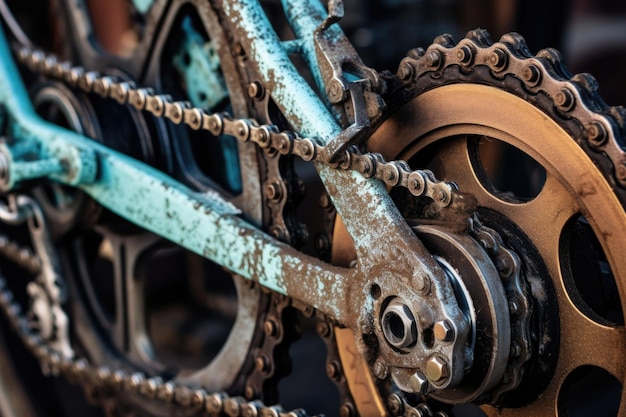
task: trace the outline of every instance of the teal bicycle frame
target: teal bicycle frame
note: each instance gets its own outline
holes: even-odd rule
[[[8,157],[8,191],[23,180],[43,177],[79,188],[105,207],[137,225],[277,292],[306,302],[353,329],[372,313],[372,302],[366,303],[370,282],[376,279],[397,287],[398,293],[414,294],[415,283],[427,276],[435,283],[431,295],[447,301],[445,310],[452,317],[461,316],[452,291],[442,271],[400,215],[383,184],[375,179],[367,179],[357,172],[335,170],[320,164],[316,168],[355,244],[358,260],[356,268],[339,268],[305,255],[265,234],[239,216],[240,211],[216,193],[197,193],[159,171],[82,136],[46,122],[36,115],[15,65],[5,36],[0,33],[0,98],[12,142],[3,144]],[[241,42],[261,76],[268,92],[291,124],[301,135],[316,139],[322,146],[340,134],[342,128],[326,105],[296,70],[287,54],[297,49],[305,58],[318,85],[323,86],[316,59],[313,34],[327,16],[323,6],[315,0],[305,6],[292,0],[284,0],[284,8],[298,40],[286,42],[279,40],[258,2],[254,0],[227,0],[222,3],[224,12],[236,31],[243,34]],[[328,28],[332,37],[345,37],[338,26]],[[409,296],[415,304],[424,301],[417,295]],[[26,154],[38,156],[27,161],[21,157]]]

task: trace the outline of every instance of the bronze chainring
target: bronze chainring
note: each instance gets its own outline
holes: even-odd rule
[[[626,234],[625,196],[624,109],[606,106],[598,94],[596,81],[588,75],[569,75],[557,51],[545,49],[535,56],[529,53],[521,36],[508,34],[494,44],[487,33],[478,29],[456,44],[449,35],[439,37],[428,49],[413,49],[399,66],[397,87],[388,101],[396,108],[368,141],[366,150],[381,153],[386,158],[407,160],[412,167],[429,168],[440,179],[456,182],[461,190],[475,195],[478,201],[477,215],[487,227],[495,229],[508,249],[519,255],[525,276],[523,300],[509,298],[509,311],[499,312],[515,319],[522,301],[532,313],[528,346],[513,345],[507,373],[491,393],[476,400],[488,416],[565,416],[582,402],[592,408],[610,401],[613,415],[626,414],[626,400],[604,394],[578,401],[572,393],[593,385],[599,378],[618,392],[624,390],[626,350],[623,310],[626,305],[626,262],[621,252]],[[388,378],[383,372],[357,399],[388,394],[388,388],[377,390]],[[343,240],[339,221],[333,251],[344,259],[352,244]],[[409,219],[414,212],[406,209],[407,195],[391,194]],[[498,174],[506,178],[520,178],[526,185],[523,189],[498,179]],[[429,396],[454,404],[453,395],[442,391]],[[418,211],[418,221],[428,221],[427,211]],[[521,349],[531,353],[521,362]],[[521,160],[512,169],[505,165]],[[370,364],[374,375],[378,374],[375,364]]]

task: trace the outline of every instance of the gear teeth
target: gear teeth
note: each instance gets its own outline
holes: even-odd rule
[[[591,95],[595,97],[599,89],[599,85],[598,82],[594,76],[588,73],[581,73],[574,75],[572,81],[583,87],[586,92]],[[598,99],[594,101],[604,102],[598,98]]]
[[[626,108],[622,106],[611,106],[607,112],[618,124],[623,132],[626,128]],[[621,147],[625,146],[623,142],[619,144]]]
[[[450,48],[455,47],[456,43],[452,35],[450,34],[444,34],[439,36],[434,39],[433,43],[444,47],[446,48]]]
[[[566,68],[563,63],[563,58],[560,52],[553,48],[547,48],[539,51],[537,57],[547,60],[551,65],[553,70],[560,78],[564,80],[570,80],[573,76]]]
[[[510,47],[510,49],[518,55],[523,58],[530,58],[533,56],[530,51],[523,36],[515,32],[511,32],[506,34],[505,34],[500,38],[500,42]]]
[[[471,31],[467,32],[465,38],[471,41],[480,47],[488,47],[492,45],[493,41],[490,34],[487,30],[479,28]]]
[[[417,47],[419,48],[410,49],[412,50],[408,51],[407,56],[411,58],[416,60],[424,56],[425,52],[425,49],[421,47]]]

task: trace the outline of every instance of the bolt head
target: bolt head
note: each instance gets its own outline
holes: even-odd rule
[[[275,320],[271,319],[267,319],[263,325],[263,329],[266,336],[275,337],[278,335],[278,325]]]
[[[425,395],[429,392],[430,386],[429,382],[425,375],[420,371],[418,371],[410,377],[409,381],[411,388],[413,392],[421,395]]]
[[[437,340],[444,342],[451,342],[454,338],[454,329],[450,323],[450,322],[446,320],[442,320],[435,323],[433,330],[435,336]]]
[[[278,182],[274,182],[270,184],[269,184],[266,191],[268,197],[272,200],[276,201],[281,199],[282,197],[282,190],[280,185]]]
[[[264,94],[263,87],[258,81],[257,81],[250,83],[248,86],[248,94],[251,98],[255,98],[258,99],[262,98]]]
[[[269,368],[269,362],[268,358],[264,355],[259,355],[255,360],[255,369],[259,372],[267,372]]]
[[[428,360],[426,367],[426,375],[428,379],[433,382],[438,382],[443,380],[449,377],[449,370],[448,365],[443,358],[438,356],[434,356]]]

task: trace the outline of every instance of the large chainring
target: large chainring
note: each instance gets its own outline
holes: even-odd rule
[[[371,137],[366,148],[387,158],[407,160],[411,166],[431,169],[439,179],[456,182],[461,190],[474,194],[478,201],[478,218],[502,237],[504,245],[520,257],[525,289],[522,300],[530,319],[528,340],[513,342],[507,370],[496,388],[475,400],[489,416],[573,416],[582,409],[607,415],[625,415],[626,402],[622,396],[626,350],[623,312],[626,305],[626,263],[622,254],[626,225],[623,179],[623,109],[607,107],[598,96],[595,81],[588,76],[570,76],[557,52],[548,49],[532,57],[520,36],[510,33],[494,44],[485,31],[473,31],[457,44],[448,36],[439,37],[427,50],[415,49],[399,66],[398,77],[402,80],[396,96],[398,107]],[[520,320],[520,297],[508,293],[509,311],[492,310],[494,315],[508,315],[512,325]],[[409,220],[416,215],[424,222],[423,212],[416,211],[410,197],[395,193],[395,201]],[[429,396],[452,404],[459,403],[457,393],[442,391]],[[338,253],[351,251],[340,230],[333,249]],[[476,285],[468,273],[465,286]],[[434,252],[445,259],[455,254]],[[372,383],[370,396],[378,392]]]

